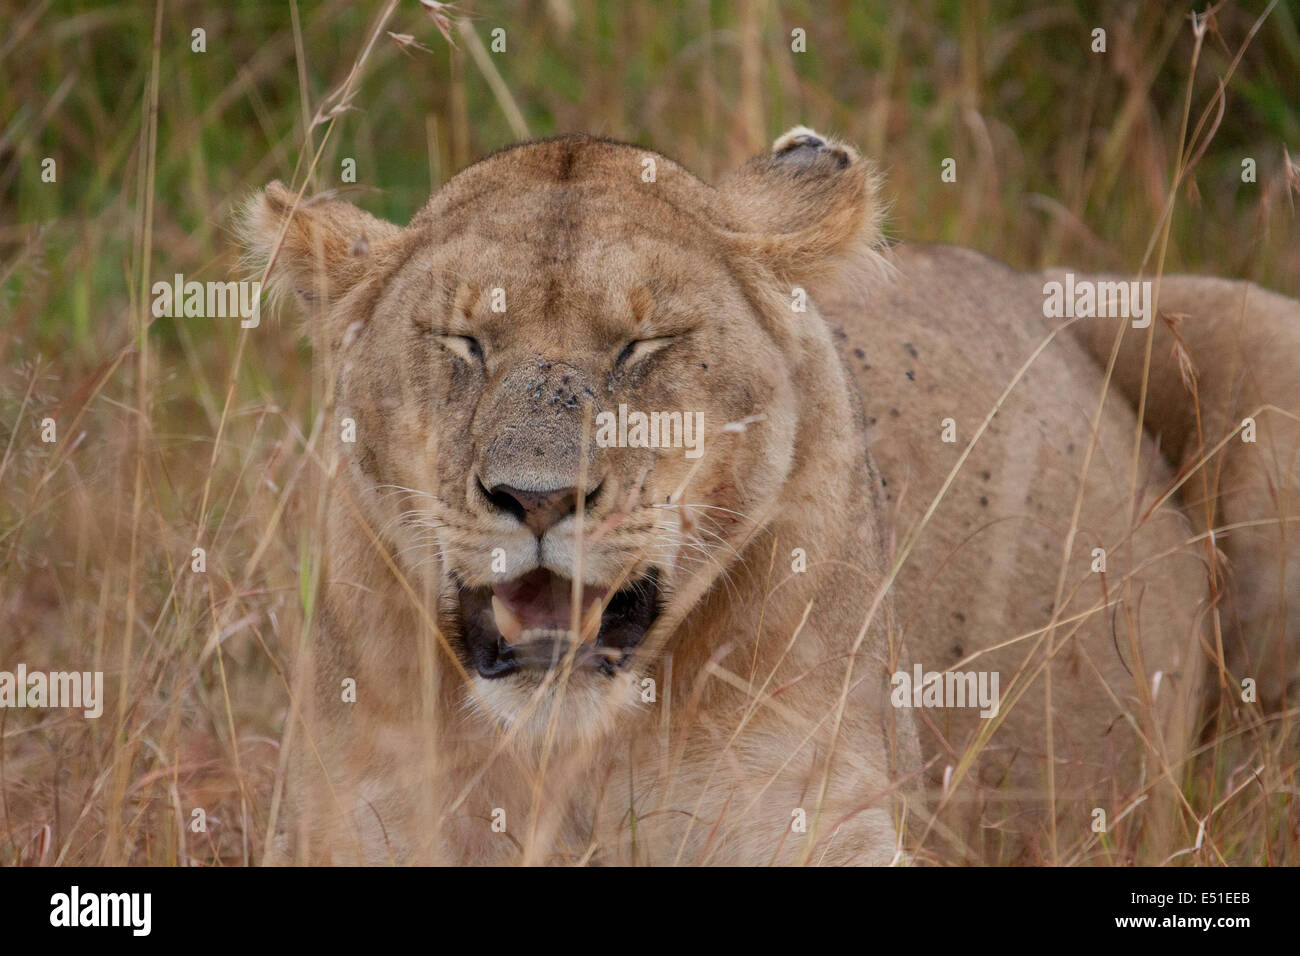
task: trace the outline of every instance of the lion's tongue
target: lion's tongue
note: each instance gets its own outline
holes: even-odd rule
[[[507,643],[513,643],[527,632],[537,629],[546,630],[569,629],[572,623],[571,582],[542,569],[537,569],[517,579],[492,586],[493,595],[492,606],[496,627]],[[599,603],[605,595],[605,589],[585,585],[582,592],[582,631],[587,641],[594,641],[599,628],[596,616],[599,612]]]

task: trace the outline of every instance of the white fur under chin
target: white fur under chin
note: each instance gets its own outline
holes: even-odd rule
[[[526,747],[544,745],[549,735],[554,745],[567,746],[597,743],[614,730],[620,715],[642,707],[639,676],[629,671],[621,671],[611,678],[602,674],[574,672],[563,687],[558,676],[542,691],[542,681],[525,681],[516,676],[494,679],[474,678],[474,692],[466,698],[468,707],[505,727],[514,727],[522,720],[516,739]],[[559,714],[554,713],[558,701]]]

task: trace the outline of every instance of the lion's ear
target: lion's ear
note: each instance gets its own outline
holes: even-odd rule
[[[237,226],[250,272],[267,275],[267,289],[273,298],[294,293],[304,304],[319,304],[341,297],[373,267],[372,256],[400,234],[401,228],[369,214],[348,203],[325,196],[300,199],[295,205],[296,194],[276,180],[245,202]]]
[[[848,263],[858,267],[878,262],[883,208],[878,196],[880,179],[874,168],[850,147],[800,125],[778,138],[769,153],[752,159],[719,185],[725,215],[734,229],[726,236],[741,254],[760,262],[783,281],[814,282],[831,276]]]

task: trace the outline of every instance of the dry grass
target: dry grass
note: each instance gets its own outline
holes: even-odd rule
[[[338,187],[341,158],[355,157],[367,209],[403,222],[447,175],[519,134],[579,129],[648,143],[711,178],[796,122],[834,131],[883,162],[899,235],[963,243],[1025,268],[1068,261],[1084,268],[1216,272],[1300,295],[1300,253],[1283,144],[1300,141],[1300,38],[1293,9],[1281,3],[1245,45],[1263,3],[1223,6],[1205,35],[1195,38],[1179,4],[1047,4],[1027,13],[1011,2],[743,3],[734,13],[700,0],[672,8],[589,0],[463,5],[478,36],[505,25],[510,52],[493,58],[459,26],[451,48],[419,3],[313,5],[106,4],[84,10],[71,2],[34,2],[13,14],[0,45],[0,515],[0,665],[104,670],[109,699],[98,722],[64,711],[0,710],[0,863],[240,864],[262,860],[282,778],[294,656],[311,618],[320,561],[320,509],[308,494],[321,418],[311,383],[311,358],[290,325],[268,319],[254,332],[220,320],[153,320],[148,286],[159,278],[227,279],[237,268],[227,228],[238,201],[276,176],[307,192]],[[1186,816],[1201,823],[1195,846],[1142,840],[1054,848],[1061,863],[1296,862],[1300,839],[1294,796],[1300,748],[1293,712],[1266,717],[1226,705],[1209,714],[1194,761],[1172,769]],[[1106,58],[1087,52],[1087,32],[1099,22],[1109,30]],[[956,158],[962,186],[939,183],[938,161]],[[790,54],[792,27],[809,30],[809,54]],[[1258,185],[1240,184],[1241,157],[1258,160]],[[191,807],[207,808],[207,833],[188,832]],[[207,574],[189,574],[192,548],[206,549]],[[1215,78],[1234,70],[1219,119]],[[40,182],[40,160],[57,158],[57,183]],[[41,443],[39,421],[56,420],[58,443]],[[194,27],[207,29],[207,53],[189,51]]]

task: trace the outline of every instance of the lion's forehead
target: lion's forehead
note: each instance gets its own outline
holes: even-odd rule
[[[436,193],[411,224],[436,243],[468,235],[503,246],[524,246],[545,257],[560,258],[612,242],[626,242],[638,236],[652,236],[690,248],[717,245],[714,191],[672,161],[654,152],[584,136],[569,136],[528,144],[499,153],[461,172]]]
[[[535,268],[603,257],[628,257],[651,251],[662,257],[717,256],[721,248],[719,236],[708,220],[648,194],[626,194],[614,184],[560,184],[532,185],[482,196],[464,208],[464,215],[427,230],[424,240],[431,247],[443,247],[460,255],[472,254],[502,256]]]
[[[412,223],[419,249],[408,261],[418,279],[433,282],[427,308],[444,309],[463,299],[463,286],[477,286],[481,293],[500,290],[489,308],[516,321],[541,313],[550,323],[563,314],[620,320],[629,310],[629,298],[646,292],[659,310],[704,310],[726,300],[735,273],[713,212],[713,190],[663,155],[587,136],[564,136],[505,150],[463,171],[442,188]]]
[[[417,218],[423,224],[457,217],[466,209],[479,206],[483,200],[524,192],[540,187],[562,186],[580,189],[590,193],[652,197],[701,212],[703,206],[712,206],[713,190],[675,162],[653,151],[584,135],[570,135],[518,145],[492,155],[460,172],[435,194]]]
[[[478,318],[522,319],[539,311],[552,318],[561,314],[604,316],[618,324],[643,301],[641,318],[672,313],[702,314],[732,307],[740,300],[731,266],[716,245],[688,241],[685,233],[650,228],[643,222],[616,223],[608,219],[580,231],[519,208],[515,216],[486,217],[450,239],[429,238],[408,263],[406,273],[428,291],[418,297],[419,308],[446,313],[458,303],[469,306]]]

